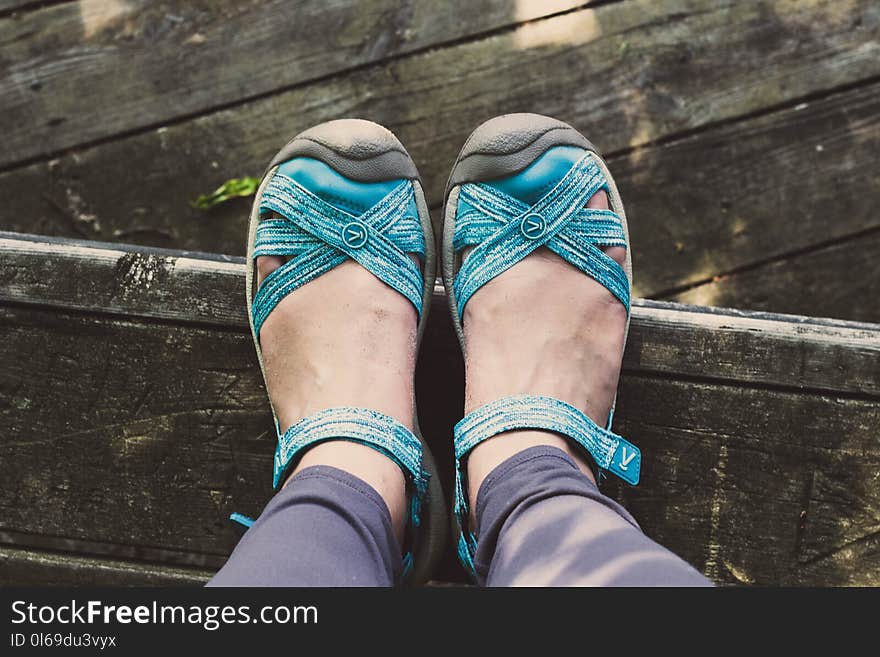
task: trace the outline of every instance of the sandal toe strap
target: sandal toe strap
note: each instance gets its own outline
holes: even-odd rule
[[[453,283],[452,289],[459,317],[473,294],[487,282],[513,266],[540,247],[546,247],[606,287],[629,312],[630,304],[630,285],[624,268],[602,250],[606,247],[627,247],[626,235],[619,215],[611,210],[587,208],[586,203],[600,189],[608,189],[608,183],[592,154],[588,153],[572,166],[565,176],[536,203],[529,205],[485,183],[466,183],[461,186],[458,199],[458,212],[452,246],[457,253],[469,246],[474,250],[464,259]]]
[[[424,279],[419,266],[408,254],[415,254],[423,261],[426,248],[423,228],[413,209],[414,191],[411,181],[403,180],[384,198],[364,213],[354,215],[323,200],[286,175],[275,173],[264,190],[259,209],[264,214],[274,212],[282,218],[265,218],[257,227],[253,258],[270,255],[291,257],[287,262],[267,276],[255,294],[252,311],[254,330],[257,335],[268,316],[283,298],[306,283],[324,274],[348,259],[356,261],[382,281],[410,300],[418,314],[422,313]]]

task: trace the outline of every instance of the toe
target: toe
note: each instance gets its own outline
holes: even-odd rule
[[[607,193],[603,190],[599,189],[590,199],[587,205],[588,208],[595,209],[609,209]]]
[[[284,264],[284,258],[279,256],[261,256],[256,259],[257,271],[257,285],[259,286],[267,276]]]
[[[609,209],[609,205],[607,193],[603,190],[599,190],[589,200],[587,207],[593,209]],[[619,264],[623,264],[626,256],[626,249],[622,247],[608,247],[603,249],[605,253]]]

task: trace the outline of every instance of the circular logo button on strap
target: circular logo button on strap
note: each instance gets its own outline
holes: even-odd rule
[[[541,238],[547,232],[547,226],[544,218],[537,214],[528,214],[522,219],[520,228],[523,235],[526,239],[533,240]]]
[[[362,247],[367,242],[368,236],[367,230],[364,224],[358,221],[347,223],[342,229],[341,237],[344,243],[350,248],[357,249]]]

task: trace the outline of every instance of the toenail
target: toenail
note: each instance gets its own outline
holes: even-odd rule
[[[530,213],[523,218],[520,227],[522,233],[525,238],[531,240],[535,240],[540,238],[545,234],[547,229],[546,222],[543,217],[535,213]]]
[[[343,226],[341,233],[342,240],[349,248],[358,249],[364,246],[368,239],[368,235],[366,227],[361,221],[353,221]]]

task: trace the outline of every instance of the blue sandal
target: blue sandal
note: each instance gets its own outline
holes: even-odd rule
[[[271,312],[285,296],[351,258],[408,299],[419,313],[418,342],[422,338],[434,283],[435,253],[431,222],[415,164],[395,136],[383,127],[367,121],[348,119],[323,123],[296,136],[273,158],[258,190],[250,217],[246,290],[250,323],[261,370],[265,373],[259,338],[260,329]],[[393,418],[366,408],[331,408],[302,419],[282,433],[273,407],[278,440],[274,461],[273,487],[281,487],[303,451],[319,442],[336,439],[355,441],[372,447],[395,460],[405,474],[411,502],[403,558],[404,575],[408,584],[426,581],[445,546],[446,519],[444,499],[433,458],[418,429],[416,411],[414,406],[415,434]],[[269,255],[290,257],[256,288],[256,257]],[[421,269],[408,254],[417,254]]]
[[[443,241],[443,276],[452,315],[463,353],[466,347],[461,322],[465,305],[477,289],[539,248],[549,249],[606,287],[627,310],[627,333],[629,326],[631,263],[627,226],[622,202],[610,172],[594,146],[568,124],[536,114],[512,114],[494,118],[478,127],[467,140],[454,166],[446,189]],[[469,413],[454,428],[456,484],[453,524],[457,540],[456,550],[464,567],[473,576],[476,535],[471,531],[463,463],[472,448],[498,433],[520,429],[535,429],[555,432],[571,439],[588,454],[600,472],[609,471],[633,486],[638,483],[641,461],[640,449],[611,431],[614,403],[604,429],[578,409],[561,400],[545,396],[522,395],[496,400]],[[599,189],[608,192],[610,210],[588,209],[586,203]],[[601,250],[614,245],[627,248],[626,264],[622,267]],[[467,248],[474,248],[463,260],[461,252]]]

